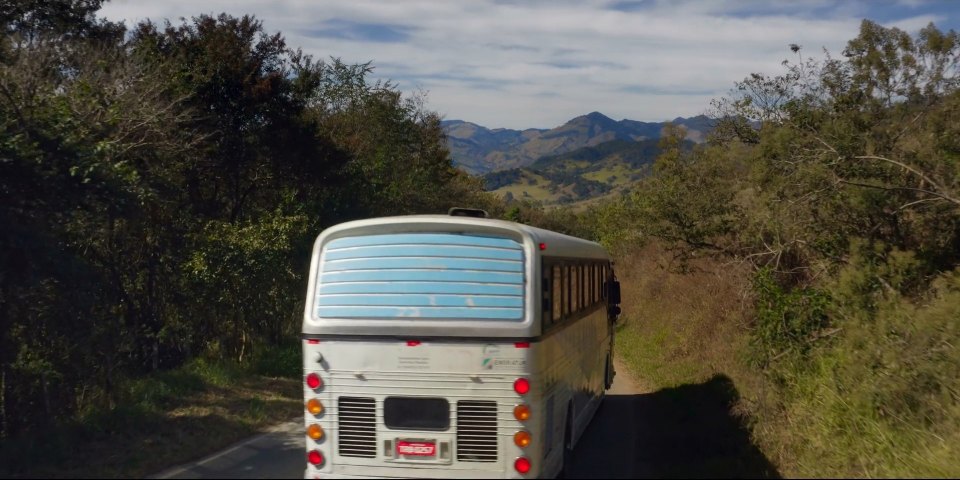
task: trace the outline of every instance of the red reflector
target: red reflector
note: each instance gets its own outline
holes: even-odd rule
[[[308,461],[313,465],[318,466],[323,463],[323,455],[319,451],[313,450],[308,453]]]
[[[542,251],[547,249],[547,247],[546,243],[539,243],[539,250],[541,250]]]
[[[422,343],[420,341],[414,340],[410,340],[408,341],[407,342],[407,346],[418,346]]]
[[[308,342],[306,343],[311,344],[319,344],[320,342],[319,340],[315,339],[310,339],[306,341]]]
[[[521,395],[524,395],[528,393],[530,389],[530,384],[528,380],[524,378],[520,378],[515,381],[514,386],[515,392]]]
[[[314,389],[318,388],[322,385],[322,381],[320,377],[315,373],[311,373],[306,376],[306,383],[310,388]]]
[[[530,342],[516,342],[515,345],[516,348],[529,348],[530,346]]]
[[[531,468],[531,464],[529,460],[523,457],[521,457],[516,460],[514,465],[517,472],[522,473],[520,474],[525,474],[529,472]]]

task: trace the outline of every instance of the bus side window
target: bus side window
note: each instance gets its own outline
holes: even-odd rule
[[[570,292],[570,269],[569,265],[563,265],[563,286],[562,290],[564,299],[563,300],[563,316],[566,317],[570,312],[571,297]]]
[[[591,264],[592,280],[592,293],[591,293],[594,303],[599,302],[599,279],[598,264]]]
[[[553,323],[557,323],[560,321],[562,313],[562,302],[563,298],[562,291],[562,286],[561,267],[556,265],[552,267],[552,303],[551,316]]]
[[[544,266],[542,270],[542,325],[544,330],[550,324],[551,318],[552,299],[551,294],[553,288],[551,284],[551,270],[549,266]]]
[[[607,266],[603,264],[602,269],[602,277],[603,281],[602,285],[603,287],[601,290],[601,295],[602,299],[606,300],[607,296],[606,288],[606,285],[608,274]]]
[[[589,265],[581,265],[580,267],[582,283],[581,295],[583,308],[585,308],[591,305],[592,303],[590,299],[590,288],[592,284],[590,283],[589,270]]]
[[[571,278],[572,288],[571,286],[572,295],[571,312],[574,313],[580,310],[580,297],[579,266],[574,264],[571,268]]]
[[[591,306],[596,303],[596,272],[594,263],[588,266],[590,278],[590,288],[589,293]]]

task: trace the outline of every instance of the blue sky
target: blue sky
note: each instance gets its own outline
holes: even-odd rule
[[[372,0],[111,0],[104,5],[100,16],[130,23],[149,18],[159,22],[208,14],[254,14],[269,32],[282,31],[290,47],[299,47],[318,58],[338,57],[349,63],[373,62],[375,78],[394,80],[404,92],[425,91],[429,108],[449,119],[462,119],[492,128],[552,128],[576,116],[597,110],[615,119],[658,121],[707,113],[711,99],[725,95],[737,81],[754,72],[773,74],[782,71],[781,61],[797,57],[788,50],[791,43],[802,45],[804,55],[821,56],[824,48],[839,57],[845,43],[856,35],[863,17],[914,32],[932,22],[942,29],[960,29],[960,0],[800,0],[796,1],[714,0],[410,0],[398,1]]]

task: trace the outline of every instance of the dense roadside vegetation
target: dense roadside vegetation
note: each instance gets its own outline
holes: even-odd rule
[[[251,17],[203,16],[177,24],[140,23],[129,30],[95,18],[100,0],[53,1],[0,1],[0,225],[0,441],[3,445],[0,474],[142,474],[151,461],[124,458],[126,440],[186,415],[202,425],[215,411],[182,412],[194,400],[220,392],[222,402],[269,401],[235,396],[217,372],[232,371],[239,386],[259,375],[298,375],[297,341],[309,247],[321,229],[344,220],[390,214],[441,212],[454,205],[486,205],[480,184],[452,168],[437,115],[425,109],[421,98],[368,78],[373,66],[314,59],[288,47],[281,35],[267,32]],[[205,436],[207,450],[274,419],[275,412],[259,414],[245,411]],[[100,440],[113,442],[113,450],[95,470],[70,470],[91,465],[78,459],[103,457],[84,448]],[[201,454],[197,442],[186,442],[179,457]],[[286,358],[285,368],[262,368],[273,358]],[[300,411],[289,407],[277,411],[286,418]],[[163,442],[162,431],[149,441]]]
[[[857,37],[850,41],[841,58],[808,59],[798,45],[791,47],[797,59],[785,63],[782,76],[751,75],[714,106],[720,120],[710,142],[687,153],[679,148],[682,131],[667,132],[653,173],[627,197],[595,207],[583,217],[597,237],[618,251],[628,295],[639,303],[627,307],[627,324],[620,334],[621,351],[637,374],[660,387],[699,382],[717,373],[732,377],[741,398],[735,408],[751,424],[754,440],[785,476],[960,476],[960,264],[960,37],[930,25],[915,36],[865,20]]]

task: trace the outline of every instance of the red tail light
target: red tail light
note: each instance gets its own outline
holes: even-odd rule
[[[522,473],[520,474],[525,474],[529,472],[531,468],[531,462],[527,459],[523,457],[519,457],[515,462],[514,466],[517,472]]]
[[[318,374],[314,373],[311,373],[306,376],[306,382],[307,386],[313,389],[317,389],[322,385],[322,381]]]
[[[324,459],[323,455],[317,450],[313,450],[308,453],[308,462],[315,466],[319,466],[323,463]]]
[[[422,343],[420,341],[416,340],[408,340],[407,342],[407,346],[418,346]]]
[[[529,348],[530,346],[530,342],[516,342],[515,344],[515,348]]]
[[[521,395],[524,395],[528,393],[530,389],[530,384],[528,380],[524,378],[518,378],[514,383],[514,388],[515,392]]]

